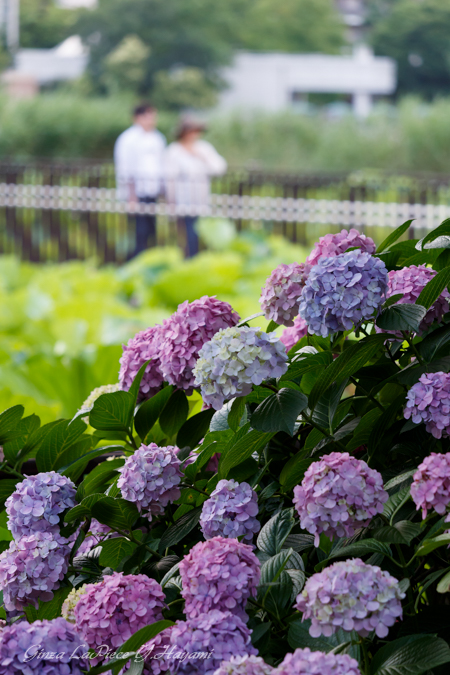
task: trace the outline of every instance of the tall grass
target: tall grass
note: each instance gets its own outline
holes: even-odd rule
[[[397,107],[379,106],[367,120],[358,120],[350,115],[337,119],[330,119],[322,115],[308,116],[288,112],[281,114],[211,114],[209,138],[225,156],[231,165],[243,165],[254,163],[264,168],[306,171],[350,171],[366,168],[406,171],[450,172],[450,98],[427,104],[411,98],[402,101]],[[131,101],[128,97],[85,98],[68,91],[39,95],[27,101],[0,100],[0,157],[111,158],[114,142],[119,133],[129,125]],[[161,112],[159,126],[170,140],[176,120],[173,114]]]

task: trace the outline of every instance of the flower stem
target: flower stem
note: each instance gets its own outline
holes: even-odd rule
[[[360,384],[355,378],[351,377],[350,376],[350,381],[364,393],[366,397],[374,403],[377,407],[381,409],[382,412],[386,411],[385,410],[381,403],[364,388],[360,385]]]
[[[404,338],[408,343],[410,347],[413,351],[420,365],[424,366],[425,364],[412,340],[406,331],[401,331],[402,334]]]

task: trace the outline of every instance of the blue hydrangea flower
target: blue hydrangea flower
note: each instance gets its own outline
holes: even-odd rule
[[[309,333],[325,337],[338,331],[350,330],[365,320],[371,319],[384,302],[388,286],[388,275],[384,262],[366,252],[354,250],[329,258],[322,258],[311,270],[300,298],[299,314],[307,322]]]
[[[60,514],[76,505],[75,495],[76,491],[74,483],[68,478],[53,471],[32,475],[16,485],[16,489],[6,501],[6,510],[8,517],[8,526],[15,539],[40,531],[58,534],[59,530]]]
[[[203,345],[199,352],[199,358],[193,371],[196,378],[195,385],[201,387],[201,391],[204,402],[217,410],[222,408],[225,400],[249,394],[253,385],[260,385],[265,379],[281,377],[287,370],[287,355],[285,346],[274,333],[265,333],[260,328],[240,327],[233,327],[218,331],[210,341]]]

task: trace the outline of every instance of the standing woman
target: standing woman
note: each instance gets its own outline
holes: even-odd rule
[[[186,214],[178,218],[179,227],[184,227],[186,234],[186,257],[191,257],[198,253],[198,237],[195,230],[195,226],[200,208],[208,206],[210,201],[210,177],[224,174],[227,168],[227,164],[224,158],[220,156],[212,145],[200,137],[206,129],[204,125],[193,120],[185,119],[180,122],[176,135],[176,140],[166,148],[164,165],[165,169],[165,186],[166,196],[169,204],[176,207]]]

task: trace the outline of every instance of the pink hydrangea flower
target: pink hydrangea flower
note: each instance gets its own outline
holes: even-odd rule
[[[142,401],[150,398],[158,392],[164,380],[164,377],[161,371],[160,356],[161,340],[161,326],[157,325],[146,329],[137,333],[134,337],[130,339],[127,345],[123,345],[123,353],[120,359],[120,367],[119,378],[121,389],[128,391],[135,377],[144,363],[150,360],[150,362],[147,366],[141,381],[139,390],[138,401]]]
[[[215,672],[214,675],[271,675],[275,673],[275,669],[264,661],[261,657],[250,655],[246,655],[244,656],[233,656],[227,661],[223,661],[220,666]],[[288,675],[294,675],[291,671]]]
[[[403,297],[398,300],[396,304],[415,304],[421,292],[428,283],[437,273],[436,271],[423,265],[412,265],[399,270],[391,270],[388,274],[388,287],[387,298],[401,294]],[[420,325],[418,335],[420,335],[424,332],[436,321],[440,321],[445,313],[449,312],[449,305],[450,295],[446,288],[428,310]],[[403,337],[400,331],[383,331],[377,327],[377,332],[388,332],[394,334],[403,340]]]
[[[261,526],[256,517],[258,513],[257,494],[247,482],[238,483],[234,480],[223,479],[219,481],[215,489],[211,494],[210,498],[204,502],[200,519],[200,526],[205,539],[211,539],[217,535],[227,537],[236,538],[244,535],[244,539],[251,541],[254,533],[258,532]]]
[[[280,337],[281,342],[285,345],[287,351],[289,351],[297,342],[308,334],[308,327],[306,321],[302,317],[298,316],[294,319],[293,326],[285,329],[282,333]]]
[[[159,447],[154,442],[147,446],[143,445],[132,455],[126,459],[125,464],[119,470],[121,475],[117,483],[123,498],[136,504],[137,508],[151,521],[153,515],[159,515],[163,513],[166,506],[180,497],[180,490],[178,486],[182,478],[181,463],[177,455],[180,449],[175,446]]]
[[[306,263],[312,266],[317,264],[321,258],[327,258],[336,256],[346,252],[350,248],[358,247],[363,252],[373,254],[376,250],[375,242],[371,238],[359,233],[358,231],[352,228],[348,231],[344,229],[340,232],[336,234],[328,234],[320,238],[318,243],[316,243],[314,249],[307,258]]]
[[[311,464],[305,473],[302,483],[294,488],[294,504],[300,517],[300,526],[315,536],[315,546],[319,545],[320,534],[324,532],[332,538],[337,537],[352,536],[356,529],[366,526],[374,516],[383,511],[383,506],[389,496],[383,488],[383,481],[380,473],[368,467],[367,463],[351,456],[347,453],[334,452],[324,456],[318,461]]]
[[[194,376],[192,372],[198,358],[199,352],[203,345],[210,340],[219,330],[235,326],[240,320],[239,315],[234,311],[229,303],[220,301],[214,297],[205,296],[190,303],[187,301],[179,305],[178,310],[163,322],[159,339],[159,354],[162,372],[165,380],[170,384],[191,393],[194,387]]]
[[[419,466],[413,478],[413,482],[411,486],[411,496],[418,509],[422,509],[422,515],[425,519],[429,510],[433,510],[442,516],[448,512],[446,522],[450,522],[450,453],[443,454],[431,453]]]
[[[188,658],[182,660],[174,656],[170,660],[170,651],[168,655],[171,665],[170,671],[171,675],[182,673],[189,675],[212,675],[224,660],[228,660],[233,656],[255,655],[257,652],[251,644],[251,631],[239,617],[231,613],[213,610],[196,617],[190,618],[186,621],[177,621],[172,628],[170,637],[173,653],[196,654],[192,659]],[[206,656],[198,657],[199,652]]]
[[[259,302],[267,320],[272,320],[281,325],[289,326],[293,326],[294,317],[298,315],[299,299],[308,274],[310,270],[309,266],[302,263],[293,263],[291,264],[282,264],[277,267],[266,280],[266,284],[263,288]]]
[[[0,555],[0,587],[3,592],[3,598],[5,609],[9,611],[15,610],[22,610],[26,605],[31,604],[38,607],[38,599],[47,602],[53,598],[53,591],[57,590],[68,569],[68,562],[70,554],[70,548],[68,540],[49,532],[38,531],[32,534],[23,537],[17,542],[12,541],[8,549]]]
[[[274,675],[361,675],[359,669],[358,662],[347,654],[341,654],[325,653],[318,651],[312,651],[308,648],[294,650],[296,651],[291,654],[287,654],[283,661],[274,671]]]
[[[185,612],[188,617],[194,617],[211,610],[229,611],[239,616],[245,621],[248,619],[245,608],[248,598],[256,596],[256,591],[260,576],[260,564],[258,559],[252,551],[252,547],[233,539],[217,536],[205,542],[198,542],[179,564],[179,568],[183,589],[182,594],[185,600]]]
[[[450,374],[441,371],[434,373],[427,373],[422,375],[417,383],[413,385],[408,392],[406,406],[404,410],[404,415],[405,419],[411,419],[416,424],[424,422],[426,426],[426,430],[436,438],[446,438],[450,437]]]
[[[143,675],[160,675],[169,671],[170,663],[166,656],[171,647],[170,638],[172,627],[169,627],[161,632],[140,648],[138,652],[140,656],[144,661]]]
[[[142,574],[132,575],[125,575],[116,572],[111,575],[107,576],[99,583],[86,585],[84,593],[80,597],[74,609],[76,629],[79,634],[94,651],[102,645],[106,645],[111,649],[115,649],[120,646],[136,632],[145,626],[163,619],[162,610],[166,607],[164,593],[160,585],[154,580]],[[94,666],[101,661],[100,655],[91,662]]]
[[[311,637],[330,636],[339,628],[348,631],[354,630],[364,638],[374,629],[378,637],[384,638],[388,635],[389,629],[402,615],[401,601],[406,595],[399,587],[398,580],[376,566],[369,565],[358,559],[351,559],[335,563],[309,578],[303,590],[297,597],[295,606],[303,615],[303,619],[311,619],[310,633]]]

